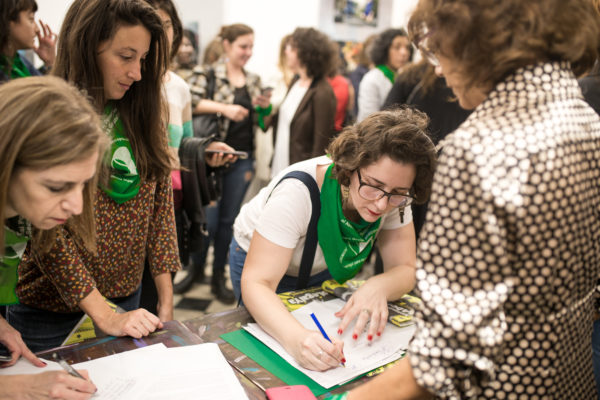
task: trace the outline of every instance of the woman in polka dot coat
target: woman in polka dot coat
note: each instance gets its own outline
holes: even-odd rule
[[[417,293],[424,301],[416,313],[417,330],[409,348],[408,356],[392,369],[346,395],[348,399],[394,399],[417,398],[478,399],[592,399],[596,397],[592,365],[591,339],[594,289],[600,270],[600,118],[584,101],[574,75],[590,67],[595,58],[600,30],[599,23],[589,0],[420,0],[409,22],[409,32],[421,51],[445,78],[463,108],[474,110],[468,119],[445,140],[433,184],[430,206],[417,251]]]

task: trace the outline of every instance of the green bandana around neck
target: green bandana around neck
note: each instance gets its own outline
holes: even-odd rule
[[[1,59],[1,63],[3,72],[12,79],[27,77],[31,76],[30,72],[20,57],[18,51],[9,64],[8,56],[0,55]],[[8,73],[8,69],[9,65],[11,68],[10,73]]]
[[[109,161],[111,169],[109,187],[100,186],[103,191],[117,203],[121,204],[135,197],[139,191],[140,185],[140,178],[137,169],[134,154],[129,139],[125,136],[123,124],[116,109],[110,104],[105,107],[103,118],[103,127],[105,132],[111,137],[112,141],[109,154],[111,159]]]
[[[396,73],[390,69],[387,65],[381,64],[382,65],[377,65],[377,67],[385,76],[385,77],[389,79],[392,84],[395,82]]]
[[[317,227],[319,244],[323,252],[326,263],[332,276],[337,282],[342,283],[356,275],[361,268],[372,249],[381,220],[381,218],[372,223],[367,222],[362,219],[357,223],[348,220],[343,214],[340,190],[340,186],[337,180],[331,177],[333,163],[326,171],[321,190],[321,214]]]
[[[0,305],[10,305],[19,303],[16,293],[16,289],[18,278],[18,266],[26,248],[29,237],[14,231],[5,225],[4,228],[5,241],[4,246],[4,255],[0,257]]]

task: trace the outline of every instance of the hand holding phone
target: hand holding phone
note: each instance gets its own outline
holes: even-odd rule
[[[247,159],[248,157],[248,153],[243,151],[229,151],[214,149],[206,149],[205,152],[210,154],[217,153],[221,153],[225,155],[232,155],[236,156],[241,159]]]
[[[265,391],[268,400],[273,400],[318,400],[317,399],[306,385],[294,385],[292,386],[285,386],[269,388]]]
[[[261,95],[266,97],[271,96],[273,89],[273,87],[268,86],[266,87],[261,88]]]

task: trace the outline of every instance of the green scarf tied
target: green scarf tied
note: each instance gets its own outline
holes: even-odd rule
[[[110,157],[109,161],[111,169],[109,187],[105,187],[101,184],[101,189],[113,199],[116,203],[121,204],[135,197],[139,191],[140,185],[140,178],[137,169],[134,154],[129,139],[125,136],[123,124],[115,108],[110,104],[105,107],[103,118],[103,127],[105,132],[113,139],[109,153]]]
[[[0,258],[0,304],[5,305],[18,304],[19,302],[16,293],[16,289],[18,278],[18,266],[26,248],[29,237],[18,233],[9,228],[5,225],[4,229],[5,233],[5,243],[4,256]]]
[[[1,67],[4,73],[12,79],[27,77],[31,76],[30,72],[26,66],[23,62],[18,53],[17,52],[9,64],[8,58],[4,55],[0,55],[0,59]],[[11,66],[11,69],[9,74],[8,67]]]
[[[388,65],[380,64],[382,65],[377,65],[377,69],[379,69],[385,76],[387,78],[391,81],[392,85],[395,81],[396,73],[387,66]]]
[[[372,249],[381,220],[381,218],[371,224],[361,219],[358,223],[352,222],[345,217],[342,210],[342,206],[340,186],[337,180],[331,177],[331,173],[334,163],[326,171],[320,194],[321,204],[321,214],[317,227],[319,244],[323,252],[328,269],[334,279],[341,283],[355,276],[361,268]]]

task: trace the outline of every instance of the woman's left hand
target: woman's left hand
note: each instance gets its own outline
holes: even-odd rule
[[[269,104],[270,104],[271,94],[269,91],[267,95],[263,94],[259,95],[258,96],[254,98],[253,103],[255,105],[257,105],[263,108],[268,108]]]
[[[40,30],[36,33],[38,40],[38,47],[33,49],[40,58],[48,67],[52,67],[54,64],[56,56],[56,46],[57,38],[56,34],[52,32],[51,28],[46,24],[39,20]]]
[[[234,163],[238,157],[234,155],[221,153],[211,153],[213,154],[206,153],[205,159],[207,164],[213,168],[220,167],[224,165],[228,165]],[[213,141],[206,146],[206,150],[221,151],[227,151],[231,152],[236,150],[223,142]]]
[[[387,299],[382,288],[380,288],[376,280],[370,279],[361,286],[350,298],[342,309],[335,314],[335,316],[342,319],[338,330],[338,334],[342,334],[356,317],[356,321],[352,335],[353,340],[357,340],[364,330],[368,322],[367,340],[371,341],[376,336],[381,336],[387,322],[388,316]]]

